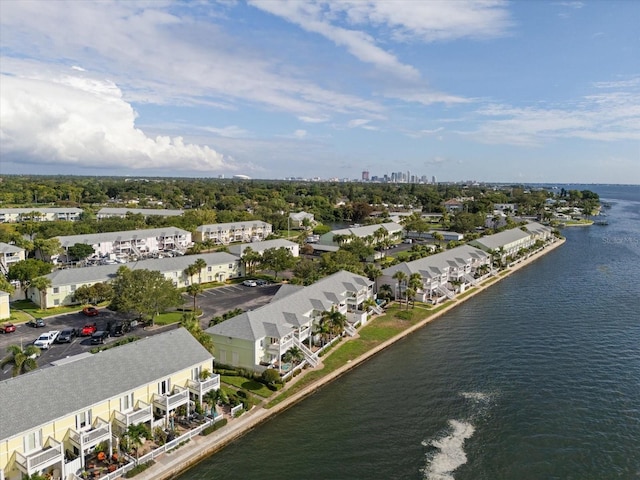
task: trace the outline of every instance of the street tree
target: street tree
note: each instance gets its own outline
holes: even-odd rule
[[[160,272],[143,269],[137,270],[130,270],[126,265],[119,268],[113,283],[113,296],[110,308],[116,311],[135,315],[140,318],[148,319],[152,325],[156,316],[171,307],[177,307],[183,303],[182,296],[171,280],[164,277]]]
[[[273,271],[276,279],[277,279],[278,273],[293,267],[295,264],[295,259],[289,249],[283,247],[279,248],[271,248],[265,250],[262,256],[262,263],[265,268]]]
[[[19,282],[22,290],[24,291],[25,299],[27,299],[27,290],[33,279],[51,273],[53,266],[52,264],[36,259],[26,259],[15,263],[9,267],[8,278],[10,280],[15,280]]]

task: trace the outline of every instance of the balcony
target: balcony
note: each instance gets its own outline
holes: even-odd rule
[[[117,422],[125,428],[126,428],[130,425],[136,425],[152,420],[152,406],[142,401],[139,401],[136,409],[127,413],[122,413],[118,411],[114,411],[114,417]]]
[[[70,437],[71,442],[81,451],[83,451],[94,446],[103,441],[110,441],[111,435],[111,428],[110,423],[104,421],[99,418],[92,429],[87,431],[77,432],[75,430],[71,430]]]
[[[158,408],[164,411],[164,412],[168,412],[180,406],[188,403],[189,399],[189,391],[185,389],[181,389],[180,387],[174,387],[174,393],[162,395],[158,394],[154,394],[153,401],[153,405]]]
[[[279,341],[281,342],[272,343],[268,345],[267,350],[276,353],[283,353],[293,346],[293,340],[290,336],[289,338],[284,338]]]
[[[16,452],[16,461],[19,469],[25,474],[30,475],[35,472],[42,470],[57,463],[62,464],[64,460],[63,445],[52,438],[49,438],[44,448],[26,455]]]
[[[192,380],[188,380],[188,387],[191,392],[197,395],[201,399],[208,392],[212,390],[216,390],[220,388],[220,376],[216,374],[209,378],[205,380],[198,380],[200,381]]]

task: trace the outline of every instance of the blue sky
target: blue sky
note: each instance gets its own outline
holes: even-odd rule
[[[323,1],[119,2],[2,0],[0,14],[0,173],[214,177],[241,174],[256,178],[360,178],[363,169],[378,176],[401,170],[446,181],[640,183],[640,1],[385,1],[343,0]]]

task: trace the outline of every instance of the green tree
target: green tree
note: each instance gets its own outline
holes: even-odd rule
[[[300,280],[303,285],[309,285],[313,283],[319,279],[320,275],[320,267],[318,262],[313,260],[307,259],[301,259],[295,266],[293,269],[293,273],[296,278]]]
[[[382,276],[382,270],[372,263],[367,263],[364,267],[364,273],[370,280],[374,282],[375,289],[375,293],[377,293],[378,289],[377,281],[380,276]]]
[[[110,308],[117,311],[136,315],[140,318],[148,319],[153,326],[155,316],[171,307],[177,307],[183,303],[182,296],[171,280],[165,278],[160,272],[143,269],[137,270],[131,270],[125,266],[121,266],[118,271],[113,283],[113,297]]]
[[[3,291],[8,293],[11,294],[15,291],[15,287],[10,283],[4,275],[0,274],[0,291]]]
[[[139,424],[133,424],[129,425],[123,435],[126,447],[135,451],[136,465],[138,461],[138,453],[139,449],[143,444],[146,439],[152,438],[152,434],[148,427],[143,423]]]
[[[12,376],[17,376],[23,373],[36,369],[38,366],[35,357],[40,356],[40,349],[34,345],[28,345],[24,347],[17,345],[9,345],[7,348],[8,355],[0,362],[0,368],[4,368],[5,366],[10,364],[13,365],[12,372]]]
[[[332,307],[331,310],[323,312],[321,317],[320,324],[326,326],[325,330],[333,339],[333,336],[341,334],[343,332],[347,322],[347,319],[345,315],[339,312],[336,308]]]
[[[282,247],[280,248],[274,248],[266,249],[263,254],[262,265],[268,269],[273,271],[276,280],[279,272],[292,268],[295,264],[295,259],[289,249]]]
[[[193,276],[199,272],[199,270],[198,266],[194,263],[189,265],[185,268],[183,273],[188,277],[189,277],[189,283],[192,284],[193,282]]]
[[[51,273],[53,266],[50,264],[41,260],[35,259],[28,259],[17,262],[10,266],[7,278],[10,280],[15,280],[19,282],[22,290],[24,291],[25,299],[27,299],[27,290],[33,279]]]
[[[58,255],[64,252],[64,250],[61,246],[59,239],[53,238],[46,239],[38,237],[34,241],[34,251],[35,255],[41,259],[45,260],[49,260],[52,256]]]
[[[47,290],[52,284],[51,280],[47,277],[41,276],[36,278],[31,281],[31,286],[35,288],[39,291],[40,297],[40,307],[46,310],[47,306],[46,298]]]
[[[189,295],[193,297],[193,310],[192,310],[194,317],[196,314],[197,307],[196,303],[197,295],[198,295],[203,292],[204,289],[200,283],[194,283],[187,286],[186,290]]]
[[[255,268],[261,261],[262,257],[259,253],[255,251],[250,247],[246,247],[243,251],[240,260],[244,264],[245,270],[245,274],[251,275],[255,272]]]
[[[393,274],[392,278],[396,280],[398,283],[398,290],[397,295],[401,302],[402,296],[402,294],[405,293],[406,287],[407,287],[406,283],[408,278],[405,272],[398,270]]]
[[[207,265],[206,261],[202,258],[197,258],[199,259],[196,259],[193,265],[197,268],[198,278],[199,283],[201,284],[202,282],[202,270],[204,270],[207,266]]]
[[[71,260],[76,261],[83,260],[95,253],[93,246],[87,244],[81,243],[76,243],[68,248],[67,252]]]

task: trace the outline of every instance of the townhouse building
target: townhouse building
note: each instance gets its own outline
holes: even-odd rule
[[[59,240],[63,249],[67,252],[69,248],[76,244],[92,245],[95,255],[104,257],[112,255],[117,256],[145,256],[164,251],[176,251],[184,252],[192,243],[191,232],[175,227],[163,227],[161,228],[147,229],[89,234],[85,234],[54,237]]]
[[[78,221],[83,211],[82,209],[74,207],[52,207],[48,208],[42,207],[29,207],[25,208],[0,208],[0,223],[14,223],[28,220],[37,222],[46,221]]]
[[[456,293],[464,291],[468,286],[477,284],[480,277],[489,273],[491,264],[491,256],[487,253],[480,249],[469,245],[463,245],[446,251],[413,261],[400,263],[382,270],[382,275],[378,280],[378,284],[387,284],[391,286],[396,298],[404,298],[404,293],[408,287],[409,278],[414,274],[420,275],[421,285],[416,291],[415,300],[424,302],[429,301],[436,303],[446,298],[454,298]],[[401,272],[405,275],[402,280],[395,277],[397,272]]]
[[[0,242],[0,274],[6,275],[10,267],[14,264],[18,262],[26,259],[26,253],[25,249],[6,243]]]
[[[117,438],[129,425],[146,424],[150,427],[167,427],[171,413],[181,406],[188,408],[195,402],[201,402],[205,393],[220,388],[220,377],[213,374],[213,356],[184,329],[177,329],[94,354],[78,355],[0,383],[0,480],[21,480],[23,475],[44,474],[63,479],[84,469],[90,452],[99,444],[105,445],[110,456],[116,446]]]
[[[290,251],[293,257],[299,257],[299,244],[283,239],[275,239],[269,240],[249,243],[251,244],[239,244],[228,246],[229,253],[242,257],[242,256],[248,247],[253,251],[261,255],[268,249],[275,249],[284,248]]]
[[[366,322],[368,314],[363,305],[369,299],[374,298],[373,282],[365,277],[345,271],[340,271],[307,287],[284,284],[269,304],[255,310],[246,312],[207,329],[206,332],[212,337],[217,361],[221,363],[249,369],[260,372],[269,367],[282,368],[281,357],[291,348],[295,346],[302,350],[306,361],[313,366],[317,364],[317,353],[314,340],[315,331],[324,313],[334,310],[347,316],[346,333],[354,334],[356,326]]]
[[[194,241],[199,243],[209,241],[218,244],[228,244],[234,242],[248,242],[265,240],[273,231],[272,225],[263,221],[255,220],[253,221],[235,222],[215,224],[203,225],[197,227],[194,235]]]
[[[320,236],[318,243],[321,245],[336,246],[341,242],[336,241],[336,237],[347,244],[350,240],[350,237],[354,236],[361,239],[370,238],[374,244],[386,238],[396,240],[401,239],[403,228],[400,224],[393,222],[387,222],[387,223],[367,225],[363,226],[355,226],[347,228],[334,230]]]
[[[291,228],[297,229],[304,228],[304,224],[308,223],[309,226],[313,226],[315,224],[314,215],[303,211],[299,212],[295,212],[289,213],[288,221]]]
[[[129,214],[143,215],[144,217],[155,216],[165,217],[180,216],[184,215],[184,210],[178,209],[154,209],[132,208],[103,207],[97,213],[96,218],[99,220],[109,218],[125,218]]]
[[[223,252],[215,252],[203,254],[143,260],[126,265],[132,270],[143,269],[160,272],[178,288],[186,287],[191,283],[223,282],[228,279],[242,276],[242,270],[238,256]],[[42,308],[50,308],[63,305],[71,305],[77,303],[74,297],[76,289],[84,285],[90,286],[97,283],[113,281],[121,265],[104,265],[57,270],[45,276],[51,281],[51,285],[43,293],[31,286],[27,291],[27,297]],[[198,259],[203,259],[206,265],[199,274],[189,277],[183,271]]]
[[[514,228],[491,235],[485,236],[469,242],[469,244],[500,257],[504,261],[506,257],[516,255],[520,250],[533,246],[535,242],[533,235],[529,231],[518,228]]]
[[[537,222],[530,222],[523,226],[532,236],[532,238],[535,242],[539,240],[543,241],[547,241],[553,238],[553,229],[547,226],[541,224]]]

